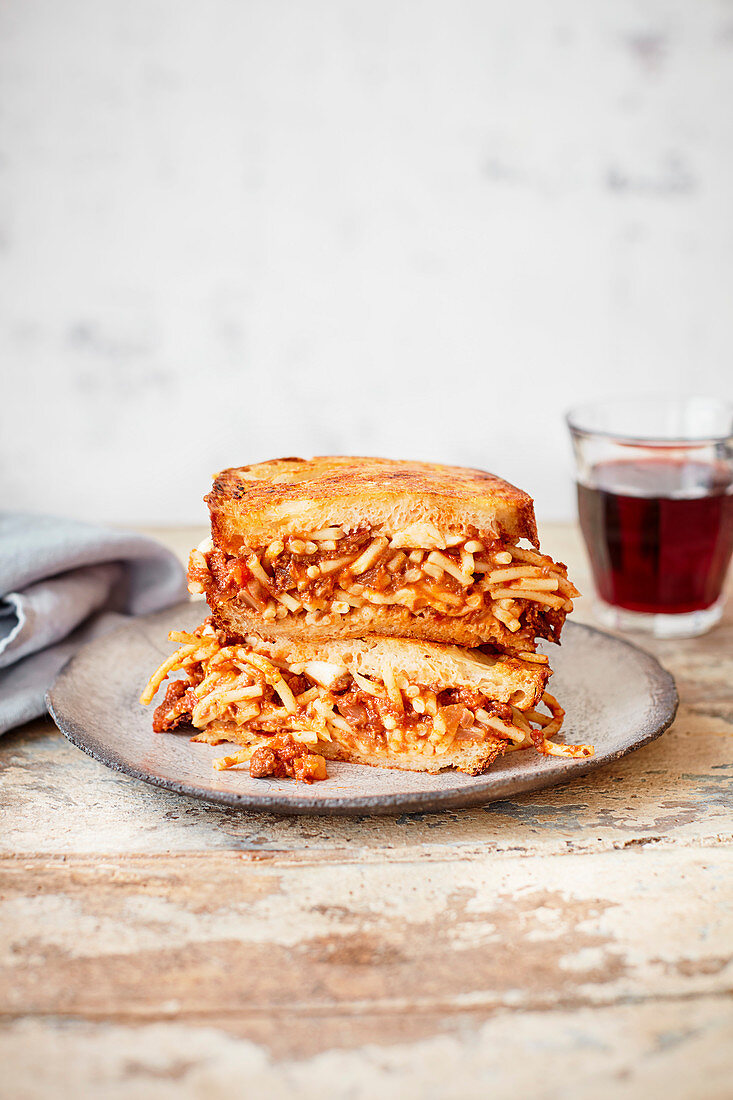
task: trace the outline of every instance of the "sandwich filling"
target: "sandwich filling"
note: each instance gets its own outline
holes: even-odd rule
[[[502,703],[471,687],[415,683],[402,671],[385,672],[382,679],[360,674],[355,668],[323,660],[289,661],[268,656],[266,645],[251,637],[246,644],[228,644],[225,635],[208,622],[192,633],[172,631],[169,637],[180,647],[152,676],[140,700],[148,705],[166,679],[174,672],[183,675],[169,684],[164,700],[154,711],[153,727],[156,732],[167,732],[188,724],[200,731],[193,739],[211,743],[232,742],[247,747],[214,763],[220,770],[248,761],[259,748],[283,749],[294,769],[298,758],[323,752],[331,756],[381,757],[387,763],[409,756],[440,757],[465,747],[494,745],[493,756],[506,751],[533,746],[542,753],[574,757],[590,755],[589,746],[565,746],[550,740],[559,730],[565,713],[544,687],[548,673],[538,674],[535,698],[523,696],[524,710],[511,700]],[[320,770],[320,765],[305,761],[296,767]],[[541,701],[548,708],[548,715],[534,708]]]
[[[566,614],[571,611],[577,591],[567,577],[566,567],[535,551],[464,535],[442,535],[429,524],[420,524],[421,530],[392,535],[366,529],[347,532],[337,526],[275,540],[263,547],[238,546],[236,553],[228,553],[210,541],[191,552],[189,563],[189,592],[206,595],[212,610],[229,601],[240,601],[267,622],[299,615],[307,626],[336,623],[355,608],[401,606],[414,615],[429,613],[458,618],[485,618],[488,613],[517,638],[518,648],[533,649],[535,635],[558,640]],[[420,540],[429,545],[417,548],[410,544]]]

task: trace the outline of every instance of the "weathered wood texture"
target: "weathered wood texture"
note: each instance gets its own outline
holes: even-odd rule
[[[677,677],[682,703],[678,720],[660,740],[592,778],[474,810],[373,819],[280,818],[197,804],[108,771],[68,745],[44,720],[0,740],[2,803],[0,914],[0,1057],[5,1095],[22,1097],[202,1097],[247,1096],[428,1097],[732,1097],[733,1072],[733,616],[704,640],[648,644]],[[568,528],[550,528],[543,541],[588,589],[576,534]],[[188,530],[168,537],[181,550],[198,535]],[[577,618],[589,618],[581,600]]]

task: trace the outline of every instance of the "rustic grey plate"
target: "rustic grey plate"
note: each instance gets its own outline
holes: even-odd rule
[[[170,629],[191,629],[202,620],[202,603],[186,603],[133,623],[84,647],[64,668],[46,697],[51,716],[69,740],[101,763],[149,783],[194,796],[239,807],[285,813],[378,814],[474,805],[565,782],[584,775],[655,739],[672,723],[679,702],[673,679],[651,655],[626,642],[586,626],[569,623],[564,630],[562,647],[547,647],[554,670],[551,689],[566,709],[565,735],[566,741],[594,743],[596,755],[578,761],[538,755],[531,750],[512,754],[495,764],[488,774],[476,778],[452,771],[431,775],[329,762],[329,779],[310,786],[288,780],[253,780],[245,769],[216,772],[211,761],[227,750],[189,741],[191,731],[157,735],[151,730],[152,708],[142,708],[137,699],[152,670],[173,650],[166,637]]]

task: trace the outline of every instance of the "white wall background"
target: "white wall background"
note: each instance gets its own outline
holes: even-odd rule
[[[490,467],[532,492],[544,519],[572,515],[570,461],[561,414],[575,400],[614,392],[659,389],[733,395],[733,4],[727,0],[89,0],[4,0],[0,7],[0,504],[124,522],[197,521],[213,470],[279,455],[345,452],[432,458]]]

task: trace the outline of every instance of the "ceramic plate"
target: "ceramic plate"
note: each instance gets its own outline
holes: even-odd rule
[[[211,761],[229,750],[190,742],[190,730],[158,735],[151,730],[152,707],[143,708],[137,700],[150,674],[173,650],[166,637],[170,629],[192,629],[203,619],[201,602],[183,604],[148,618],[138,619],[118,631],[86,645],[63,669],[46,698],[53,719],[69,740],[101,763],[152,784],[195,797],[245,808],[286,813],[319,813],[338,814],[389,813],[475,805],[566,782],[595,770],[658,737],[672,722],[679,702],[673,679],[651,655],[624,641],[584,625],[566,624],[562,647],[546,646],[555,671],[550,688],[567,711],[563,732],[568,743],[588,742],[595,745],[595,756],[578,760],[542,756],[531,750],[513,753],[495,763],[487,774],[475,778],[450,770],[436,776],[328,761],[329,779],[310,785],[279,779],[253,780],[246,767],[217,773]]]

